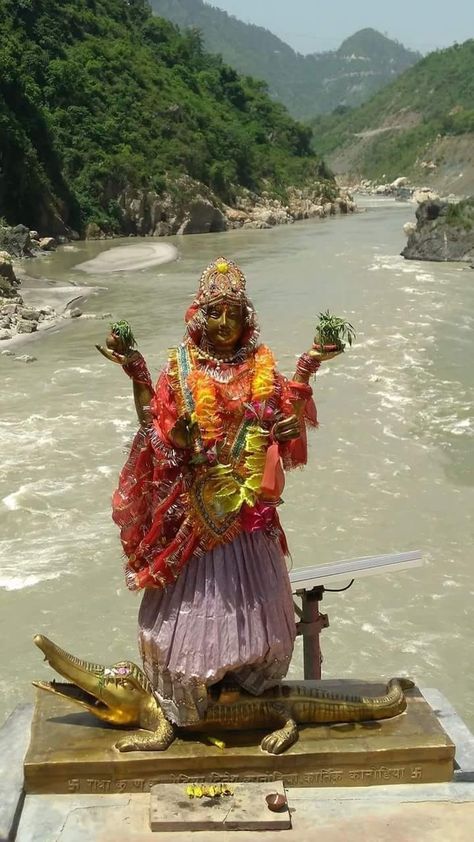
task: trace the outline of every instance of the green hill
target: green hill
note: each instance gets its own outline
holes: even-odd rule
[[[352,110],[339,108],[333,114],[317,117],[312,124],[315,135],[314,145],[320,154],[330,155],[330,160],[340,172],[377,179],[385,175],[389,180],[398,176],[424,177],[427,162],[434,170],[443,165],[440,153],[436,162],[437,150],[443,149],[446,157],[446,140],[468,136],[474,132],[474,39],[430,54],[363,105]]]
[[[182,28],[196,28],[201,32],[205,46],[210,52],[222,54],[226,62],[240,72],[266,81],[272,97],[284,103],[292,114],[299,119],[308,119],[319,113],[329,112],[339,105],[358,105],[408,67],[420,59],[420,55],[407,49],[372,29],[364,29],[349,38],[335,51],[304,56],[299,54],[265,28],[242,22],[233,16],[200,0],[151,0],[151,4],[156,13],[172,21]]]
[[[81,231],[91,221],[110,231],[122,230],[118,199],[125,190],[153,190],[160,194],[184,174],[203,184],[224,201],[231,203],[236,190],[242,186],[257,192],[263,189],[282,195],[289,184],[300,185],[315,177],[328,177],[323,163],[311,149],[311,130],[293,121],[282,106],[270,100],[262,83],[240,77],[217,57],[206,53],[196,32],[182,34],[171,22],[153,16],[146,0],[0,0],[2,35],[0,43],[0,213],[9,223],[21,222],[38,229],[59,232],[64,223]]]

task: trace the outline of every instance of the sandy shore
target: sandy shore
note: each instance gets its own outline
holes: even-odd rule
[[[136,271],[175,261],[178,256],[178,250],[174,245],[167,243],[160,243],[150,242],[110,248],[92,259],[77,265],[74,269],[90,274],[108,274],[127,271]]]

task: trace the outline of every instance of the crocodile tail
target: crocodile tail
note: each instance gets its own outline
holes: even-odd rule
[[[365,718],[369,720],[375,720],[393,717],[405,711],[407,704],[404,691],[412,688],[416,685],[410,680],[403,677],[391,678],[387,685],[385,695],[374,697],[362,697],[361,715],[359,721],[363,721]]]
[[[385,695],[373,697],[358,695],[331,693],[318,688],[313,688],[305,693],[303,687],[299,688],[297,693],[299,697],[293,705],[295,719],[299,722],[318,723],[349,722],[377,720],[393,717],[403,712],[407,704],[404,691],[410,689],[414,686],[413,682],[404,678],[393,678],[387,683]]]

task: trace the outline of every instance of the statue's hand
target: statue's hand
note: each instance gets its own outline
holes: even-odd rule
[[[95,346],[100,353],[108,360],[121,366],[126,365],[134,360],[137,356],[138,352],[127,346],[121,337],[111,331],[106,338],[106,347],[98,344]]]
[[[272,429],[273,438],[279,443],[284,443],[290,440],[299,438],[301,434],[300,427],[300,423],[296,415],[292,415],[275,423]]]
[[[175,446],[181,449],[191,448],[198,428],[196,423],[191,421],[190,416],[185,416],[178,419],[176,423],[170,432],[169,437]]]
[[[107,359],[112,362],[122,366],[132,362],[136,352],[128,355],[121,354],[98,344],[94,345],[98,351]]]
[[[320,362],[324,362],[329,360],[343,353],[343,350],[336,350],[328,352],[320,351],[313,347],[307,352],[312,358],[319,359]]]

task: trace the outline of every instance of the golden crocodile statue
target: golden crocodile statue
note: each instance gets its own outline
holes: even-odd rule
[[[320,689],[281,684],[257,697],[243,692],[223,694],[216,701],[210,696],[206,716],[199,722],[182,730],[207,733],[213,730],[245,730],[277,728],[262,739],[261,749],[273,754],[282,753],[298,739],[298,724],[312,724],[362,722],[390,718],[402,713],[407,708],[404,691],[413,687],[413,682],[405,678],[393,678],[388,683],[385,695],[373,697],[330,694]],[[108,668],[81,660],[63,650],[43,635],[35,635],[34,641],[44,654],[51,667],[71,683],[34,681],[35,686],[69,699],[100,719],[111,724],[146,730],[150,734],[132,733],[115,743],[118,751],[165,750],[173,741],[176,734],[176,727],[167,720],[146,676],[136,664],[128,661],[120,662]]]

